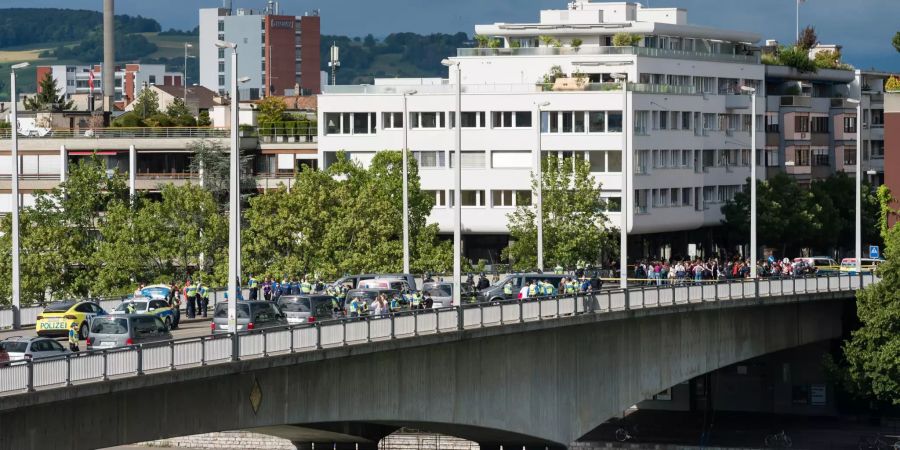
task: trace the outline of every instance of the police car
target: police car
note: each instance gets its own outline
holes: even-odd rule
[[[97,303],[86,301],[78,301],[70,300],[51,303],[37,316],[36,331],[39,336],[66,336],[73,323],[76,325],[81,339],[86,339],[89,333],[91,320],[95,317],[108,315]]]

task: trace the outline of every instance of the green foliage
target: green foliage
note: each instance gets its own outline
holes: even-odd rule
[[[782,65],[794,68],[803,73],[810,72],[817,72],[817,67],[814,61],[809,58],[807,51],[796,47],[785,47],[779,50],[778,57],[779,65]]]
[[[892,207],[896,200],[893,196],[890,189],[887,185],[881,185],[878,189],[876,194],[879,207],[878,228],[880,231],[881,236],[886,237],[889,230],[889,222],[897,217],[897,212]]]
[[[402,269],[402,210],[402,155],[398,152],[378,152],[367,170],[346,159],[344,154],[339,154],[337,162],[324,171],[304,170],[296,179],[290,192],[284,189],[271,191],[252,198],[246,216],[248,224],[242,239],[245,260],[244,267],[248,273],[277,275],[288,274],[315,273],[331,278],[347,273],[374,272],[396,272]],[[410,157],[409,174],[409,210],[411,262],[413,272],[443,272],[451,269],[452,253],[449,243],[438,241],[436,224],[427,225],[426,221],[434,204],[434,197],[420,190],[417,163]]]
[[[885,82],[885,90],[888,92],[900,92],[900,78],[892,76]]]
[[[11,8],[9,9],[0,9],[0,48],[50,42],[61,42],[81,39],[90,32],[102,26],[102,13],[97,11],[48,8]],[[153,19],[123,15],[116,15],[116,29],[122,32],[129,33],[158,32],[161,28],[159,23]],[[102,59],[98,59],[90,62],[96,62]]]
[[[197,119],[197,126],[204,127],[208,127],[212,125],[211,119],[207,110],[202,110]]]
[[[477,48],[487,48],[490,40],[491,40],[491,38],[485,35],[476,34],[473,38],[476,42]]]
[[[583,43],[583,40],[579,38],[573,38],[571,41],[571,47],[575,49],[579,49]]]
[[[510,40],[510,48],[521,48],[521,41],[514,39],[515,40]]]
[[[60,89],[51,75],[48,71],[39,82],[39,92],[31,97],[26,97],[23,101],[25,109],[33,111],[49,112],[47,111],[59,112],[73,109],[73,102],[65,100],[65,95],[59,95]]]
[[[143,88],[140,92],[132,105],[132,109],[141,119],[145,119],[159,113],[159,101],[158,94],[153,89],[147,88]]]
[[[548,35],[541,35],[538,39],[541,44],[548,47],[555,47],[557,48],[562,46],[561,42],[556,38],[552,36]]]
[[[840,51],[837,50],[833,51],[821,51],[815,54],[815,56],[813,60],[815,65],[818,69],[853,70],[853,66],[841,62],[842,55]]]
[[[636,34],[624,32],[618,32],[613,37],[613,45],[622,47],[627,46],[637,46],[641,40],[642,36]]]
[[[262,100],[258,104],[258,122],[267,122],[267,123],[285,120],[285,115],[286,105],[284,101],[281,97],[273,97],[269,96]]]
[[[818,39],[817,34],[814,27],[810,26],[806,26],[801,32],[796,44],[797,48],[806,52],[807,52],[814,47],[819,43]]]
[[[163,31],[159,32],[159,36],[199,36],[199,26],[195,26],[193,30],[178,30],[173,28]]]
[[[881,281],[857,292],[857,315],[862,326],[853,332],[850,339],[843,345],[843,355],[846,360],[846,366],[842,369],[844,383],[851,391],[859,396],[871,397],[895,405],[900,405],[900,227],[894,226],[887,231],[884,237],[886,243],[885,254],[886,262],[879,266],[877,273]]]
[[[773,53],[763,53],[761,56],[761,63],[765,65],[781,65],[779,60],[777,54]]]
[[[139,114],[133,111],[127,112],[114,119],[111,123],[112,127],[124,127],[129,128],[140,127],[144,127],[145,125]]]
[[[6,121],[0,121],[0,129],[11,129],[11,123]]]
[[[210,192],[219,207],[220,212],[226,210],[229,203],[230,183],[230,151],[217,141],[200,139],[187,145],[190,152],[194,154],[190,164],[191,172],[198,173],[203,172],[203,184],[206,190]],[[242,203],[246,205],[251,194],[256,192],[256,179],[252,176],[253,154],[242,152],[240,161],[241,165],[241,181]]]
[[[103,60],[103,37],[102,30],[98,29],[89,33],[76,45],[72,47],[61,45],[54,50],[41,53],[40,57],[54,57],[65,60],[73,60],[86,63],[91,63]],[[158,50],[157,45],[151,42],[144,36],[140,34],[130,34],[117,30],[115,34],[115,56],[117,62],[136,61],[145,56],[152,54]]]
[[[601,251],[610,248],[609,231],[606,227],[605,203],[600,196],[601,189],[591,174],[589,163],[581,159],[560,159],[552,155],[543,160],[543,176],[541,181],[532,175],[532,191],[537,192],[537,182],[542,182],[543,198],[542,206],[545,266],[550,267],[558,265],[573,267],[580,261],[597,263]],[[531,270],[537,266],[536,246],[537,240],[536,207],[522,205],[509,215],[510,246],[503,250],[503,256],[509,260],[515,270]]]
[[[855,240],[855,210],[842,205],[854,205],[855,180],[842,173],[813,183],[808,189],[801,186],[790,176],[782,173],[757,184],[758,207],[758,233],[760,244],[780,249],[783,254],[795,254],[802,248],[812,248],[826,253],[832,249],[851,249]],[[749,183],[743,191],[735,195],[734,199],[722,206],[723,220],[732,242],[745,244],[749,241],[750,201]],[[863,209],[863,237],[865,242],[879,245],[878,220],[879,208],[877,199],[870,189],[864,186]]]
[[[899,52],[900,52],[900,31],[898,31],[894,36],[892,40],[892,44],[895,49]]]
[[[197,126],[197,119],[194,118],[191,112],[184,103],[183,99],[177,98],[173,102],[169,104],[166,110],[166,115],[175,126]]]

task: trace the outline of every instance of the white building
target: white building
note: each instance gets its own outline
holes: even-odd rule
[[[712,252],[709,228],[721,224],[720,206],[742,188],[750,174],[750,97],[741,93],[741,86],[759,87],[758,130],[762,130],[764,68],[759,62],[756,34],[688,25],[686,10],[674,8],[645,8],[636,3],[575,0],[565,10],[544,10],[539,23],[478,25],[475,33],[502,40],[501,48],[460,49],[454,58],[462,72],[462,170],[464,251],[468,258],[494,260],[508,241],[507,215],[515,206],[516,192],[529,192],[534,152],[539,146],[535,127],[541,124],[541,152],[583,156],[602,187],[603,195],[614,203],[622,197],[623,183],[629,185],[625,208],[632,256],[687,256],[703,249]],[[451,151],[454,147],[456,70],[451,68],[449,80],[376,80],[375,86],[337,86],[327,88],[319,100],[319,147],[325,168],[341,149],[364,164],[380,149],[401,149],[403,137],[402,93],[416,90],[408,99],[409,146],[419,160],[422,189],[434,192],[437,202],[431,217],[446,234],[453,230]],[[613,36],[624,31],[640,37],[635,47],[612,47]],[[612,74],[626,74],[628,82],[627,101]],[[622,213],[609,211],[610,227],[622,225]],[[552,85],[540,84],[553,71],[564,74]],[[536,105],[547,101],[540,122],[535,116]],[[628,171],[623,175],[623,140]]]
[[[183,74],[179,72],[173,72],[167,71],[165,65],[157,64],[132,64],[128,63],[117,67],[114,75],[115,85],[115,100],[118,108],[123,109],[137,98],[144,86],[157,85],[183,86]],[[59,94],[64,94],[68,100],[75,96],[89,95],[91,91],[90,80],[93,71],[93,91],[95,98],[99,98],[103,90],[102,85],[102,65],[64,65],[38,66],[36,74],[38,85],[47,72],[55,79]],[[100,107],[100,102],[96,102],[96,107]]]

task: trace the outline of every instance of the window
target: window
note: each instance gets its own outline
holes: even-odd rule
[[[659,126],[658,128],[662,130],[667,130],[669,127],[669,120],[668,122],[669,117],[668,113],[664,111],[660,111],[659,114]]]
[[[622,172],[622,151],[606,151],[607,157],[607,172]]]
[[[375,129],[375,113],[353,113],[352,117],[353,125],[353,134],[367,134],[374,133]]]
[[[155,75],[151,75],[148,77],[148,81],[150,85],[156,84],[157,80]]]
[[[525,111],[518,111],[514,112],[508,111],[493,111],[492,116],[493,128],[527,128],[532,126],[531,112]]]
[[[844,165],[856,166],[857,152],[855,147],[845,147],[843,161]]]
[[[681,129],[684,130],[691,130],[692,127],[691,122],[691,118],[692,114],[689,112],[682,112],[681,115],[681,123],[682,121]]]
[[[871,140],[870,143],[870,157],[873,159],[884,159],[884,140]]]
[[[223,59],[225,56],[225,54],[224,49],[218,49],[218,57],[219,59]]]
[[[485,151],[463,151],[461,155],[461,169],[486,169],[486,158]],[[454,168],[455,150],[450,152],[450,162],[449,164],[450,168]]]
[[[607,113],[607,122],[608,126],[607,131],[613,133],[621,133],[623,129],[622,112],[620,111],[611,111]]]
[[[678,206],[680,203],[680,196],[681,190],[678,188],[673,188],[668,191],[670,191],[669,206]]]
[[[491,152],[491,167],[496,169],[499,168],[531,168],[533,164],[532,161],[532,151],[495,151],[497,150]]]
[[[464,128],[483,128],[487,126],[486,119],[486,112],[461,112],[461,126]]]
[[[689,188],[681,188],[682,193],[681,194],[681,206],[691,206],[693,198],[693,189],[688,187]]]
[[[492,193],[492,207],[506,207],[527,206],[531,206],[531,191],[501,190],[494,190]]]
[[[445,155],[447,154],[443,151],[418,151],[413,153],[414,158],[418,161],[419,167],[424,169],[429,168],[441,168],[446,167]]]
[[[736,194],[741,191],[741,185],[729,185],[727,186],[720,186],[718,193],[719,194],[718,201],[721,203],[725,203],[729,201],[733,200]]]
[[[601,133],[606,132],[606,113],[602,111],[593,111],[588,113],[589,128],[589,132],[594,133]],[[646,128],[646,115],[647,111],[643,111],[645,114],[645,121],[644,125]]]
[[[684,168],[689,168],[692,164],[692,156],[693,150],[681,150],[681,159],[680,166]]]
[[[809,132],[810,121],[808,116],[795,116],[795,132],[801,133],[805,133]]]
[[[715,82],[715,78],[711,77],[696,77],[695,75],[694,80],[694,86],[698,93],[713,93]]]
[[[394,129],[403,128],[403,114],[400,112],[383,112],[382,115],[382,127],[385,129]]]
[[[612,197],[606,198],[606,212],[621,212],[621,208],[622,202],[620,195],[619,197]]]
[[[795,148],[795,158],[794,162],[796,166],[810,166],[810,149],[806,147]]]
[[[218,23],[218,30],[219,32],[223,32],[225,31],[225,27],[224,20],[219,20]]]
[[[857,133],[857,121],[855,116],[851,116],[849,117],[844,117],[843,121],[844,123],[844,133]]]
[[[219,61],[218,64],[218,72],[220,73],[224,73],[225,71],[225,65],[223,61]]]
[[[871,109],[871,125],[874,127],[884,127],[884,109]]]
[[[813,133],[829,133],[829,117],[816,117],[812,117],[811,124],[811,129]]]
[[[463,190],[461,193],[461,205],[464,207],[485,207],[486,203],[485,190]],[[454,192],[456,191],[450,190],[450,205],[451,207],[455,206],[455,199]]]
[[[524,111],[526,112],[515,112],[514,116],[515,122],[515,126],[519,128],[530,128],[532,125],[532,116],[531,112]]]
[[[446,128],[446,114],[443,112],[414,112],[410,114],[410,128]]]
[[[830,165],[828,149],[826,148],[815,148],[811,150],[812,164],[814,166],[828,166]]]
[[[776,133],[780,131],[779,122],[779,115],[776,113],[772,114],[765,114],[765,128],[766,132],[771,132]]]
[[[376,120],[376,113],[325,113],[325,123],[326,134],[344,134],[348,135],[357,134],[375,134]]]
[[[634,133],[637,135],[648,135],[648,125],[650,116],[649,111],[634,111]]]
[[[435,199],[435,207],[447,207],[447,195],[446,191],[442,190],[437,190],[435,191],[424,191],[426,195],[433,195]]]
[[[223,75],[219,75],[218,78],[218,83],[220,87],[224,87],[225,83],[225,78]]]

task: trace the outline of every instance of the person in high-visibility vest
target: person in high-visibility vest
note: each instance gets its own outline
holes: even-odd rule
[[[512,296],[513,292],[513,287],[511,282],[505,284],[503,289],[504,293],[505,298],[509,298]]]
[[[250,301],[256,301],[258,298],[259,285],[259,281],[254,278],[251,273],[249,280],[248,285],[250,292]]]
[[[209,295],[209,290],[206,286],[201,283],[198,283],[198,301],[200,313],[206,319],[208,311]]]
[[[420,309],[422,305],[422,296],[420,292],[415,292],[417,293],[411,294],[412,300],[412,308],[415,309]]]
[[[73,322],[69,330],[68,335],[68,339],[70,350],[73,352],[79,352],[79,346],[78,348],[79,341],[79,337],[78,324],[75,322]]]
[[[312,291],[312,285],[305,276],[300,285],[300,290],[302,294],[310,294]]]
[[[529,284],[528,297],[530,298],[534,298],[538,296],[538,287],[535,281],[531,281],[530,286]]]
[[[358,298],[354,297],[351,301],[349,305],[349,309],[350,317],[359,317],[360,307],[360,302]]]
[[[196,304],[197,287],[194,285],[192,285],[190,280],[187,280],[185,284],[184,291],[184,295],[187,301],[187,318],[191,319],[196,317]]]
[[[573,279],[568,279],[565,285],[565,290],[566,294],[575,294],[576,292],[576,287],[575,280]]]

